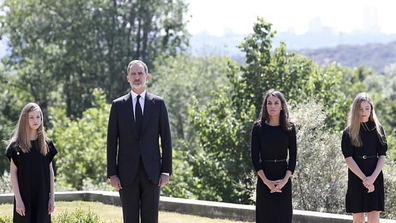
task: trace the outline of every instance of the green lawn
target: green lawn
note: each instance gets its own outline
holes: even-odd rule
[[[97,202],[88,202],[77,201],[73,202],[56,202],[56,206],[55,211],[53,214],[54,217],[60,213],[65,211],[70,212],[74,212],[78,208],[88,211],[89,210],[94,213],[98,215],[101,221],[110,222],[114,223],[117,222],[122,222],[122,212],[121,207],[111,205],[107,205]],[[159,212],[159,222],[162,223],[243,223],[240,221],[235,221],[219,219],[214,219],[195,216],[175,213],[173,212]],[[12,216],[13,206],[12,204],[4,204],[0,206],[0,216]]]

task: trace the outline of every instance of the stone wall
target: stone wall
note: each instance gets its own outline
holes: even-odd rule
[[[215,218],[232,219],[255,222],[255,206],[216,202],[187,199],[164,197],[160,197],[160,210],[163,211],[173,212]],[[55,201],[74,201],[78,200],[83,201],[93,201],[120,206],[121,204],[118,192],[92,191],[79,191],[75,192],[56,192]],[[352,223],[352,216],[348,215],[331,214],[318,212],[294,210],[293,223]],[[9,203],[13,203],[13,194],[2,194],[0,197],[0,204]],[[396,220],[381,219],[381,223],[396,223]]]

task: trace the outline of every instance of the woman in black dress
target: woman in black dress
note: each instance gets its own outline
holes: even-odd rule
[[[348,167],[348,187],[346,197],[346,211],[353,214],[353,223],[365,223],[365,218],[364,213],[367,213],[368,223],[378,223],[380,218],[380,211],[384,211],[384,187],[382,169],[384,165],[387,148],[387,143],[384,131],[378,120],[374,110],[373,102],[367,93],[360,93],[355,98],[351,107],[347,127],[343,132],[342,141],[342,151]]]
[[[54,210],[54,173],[52,165],[52,160],[57,152],[53,144],[49,139],[45,137],[43,129],[43,115],[39,106],[34,103],[29,103],[23,109],[21,113],[13,135],[8,144],[6,155],[10,160],[10,164],[11,182],[14,193],[14,210],[13,223],[47,223],[51,222],[50,215]]]
[[[291,223],[293,214],[292,207],[292,186],[290,178],[294,171],[296,164],[297,145],[296,144],[296,133],[294,125],[290,122],[288,108],[286,101],[282,93],[271,88],[266,94],[263,101],[260,117],[253,125],[251,137],[251,155],[253,166],[259,177],[258,178],[256,192],[256,223]]]

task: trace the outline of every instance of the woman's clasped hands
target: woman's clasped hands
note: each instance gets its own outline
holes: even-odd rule
[[[374,183],[375,179],[372,179],[371,176],[369,177],[365,177],[363,181],[363,185],[368,189],[368,193],[370,193],[376,190],[375,189]]]
[[[281,189],[286,185],[287,181],[288,180],[280,179],[282,180],[278,180],[272,181],[268,180],[268,182],[264,182],[269,189],[270,189],[270,193],[282,193],[282,190]]]

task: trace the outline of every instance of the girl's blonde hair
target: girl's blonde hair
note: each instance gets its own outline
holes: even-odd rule
[[[38,143],[41,154],[45,156],[48,152],[47,143],[46,145],[45,139],[43,123],[43,114],[41,109],[38,104],[34,103],[28,103],[22,110],[20,114],[19,119],[13,132],[13,135],[9,142],[7,149],[12,145],[14,146],[22,152],[26,153],[30,152],[31,145],[30,141],[29,112],[38,111],[40,114],[41,120],[41,124],[37,130],[38,136]]]
[[[354,100],[351,106],[349,115],[348,120],[348,125],[347,129],[350,136],[352,145],[356,146],[357,147],[361,147],[363,144],[359,133],[361,124],[360,113],[360,109],[361,103],[366,102],[370,104],[371,108],[370,117],[369,115],[369,120],[374,122],[375,123],[375,127],[377,134],[379,137],[381,144],[385,144],[384,138],[384,134],[381,130],[381,126],[374,109],[374,105],[370,97],[367,93],[363,92],[357,95]]]

